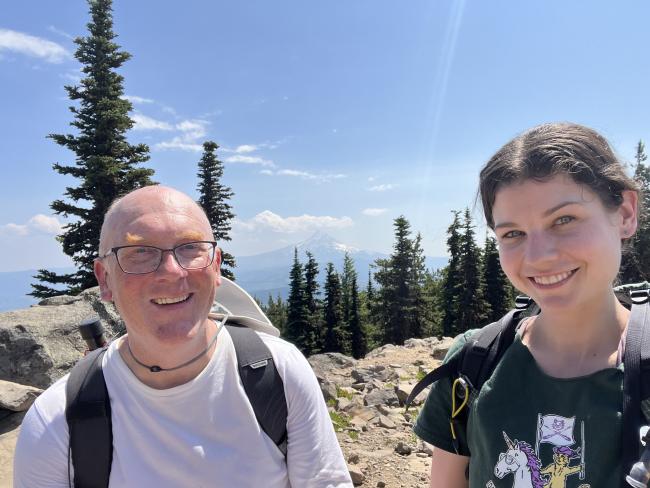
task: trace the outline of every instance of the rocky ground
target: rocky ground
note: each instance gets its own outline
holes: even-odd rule
[[[413,386],[422,375],[437,366],[451,344],[451,339],[439,340],[431,338],[410,340],[402,347],[386,345],[369,353],[365,358],[357,361],[338,354],[313,355],[309,360],[319,379],[342,448],[356,486],[371,487],[428,487],[431,447],[419,440],[412,432],[412,426],[420,406],[424,399],[424,393],[417,398],[414,406],[407,413],[402,405]]]

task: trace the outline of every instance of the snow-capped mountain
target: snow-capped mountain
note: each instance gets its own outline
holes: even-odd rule
[[[242,256],[236,257],[237,267],[234,271],[238,284],[265,303],[269,295],[287,297],[289,288],[289,273],[294,259],[294,248],[298,249],[298,259],[303,264],[307,261],[306,252],[311,252],[319,265],[319,277],[322,284],[325,276],[325,267],[328,262],[332,262],[337,270],[341,271],[346,251],[350,255],[354,262],[358,277],[358,284],[361,289],[366,287],[370,266],[377,258],[387,258],[385,254],[360,249],[338,242],[324,232],[317,232],[304,241],[272,251],[252,256]],[[437,269],[446,265],[447,259],[435,257],[426,259],[427,268]]]

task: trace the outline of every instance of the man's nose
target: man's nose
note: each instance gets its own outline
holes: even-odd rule
[[[186,271],[178,262],[172,250],[164,250],[162,253],[161,262],[157,271],[159,272],[174,273],[183,273]]]

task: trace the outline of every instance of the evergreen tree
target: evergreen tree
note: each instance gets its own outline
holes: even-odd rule
[[[324,286],[325,295],[324,304],[324,322],[325,328],[323,352],[345,352],[346,337],[342,325],[341,292],[341,286],[339,277],[332,263],[328,263],[326,267],[326,278]]]
[[[64,293],[75,294],[96,285],[93,269],[93,261],[97,256],[101,226],[105,212],[116,198],[134,189],[151,184],[153,170],[137,166],[149,159],[148,148],[145,144],[132,145],[127,142],[126,133],[134,124],[128,113],[132,108],[131,103],[123,98],[123,77],[115,71],[131,57],[114,42],[111,0],[89,0],[91,20],[87,25],[90,35],[74,39],[78,47],[74,56],[83,64],[82,71],[85,75],[78,86],[65,86],[69,98],[79,105],[70,107],[74,120],[71,124],[79,134],[52,134],[48,136],[58,144],[73,151],[76,156],[75,165],[65,166],[55,162],[53,169],[61,174],[71,176],[80,180],[79,186],[66,188],[65,195],[72,203],[62,200],[55,200],[50,207],[56,214],[73,218],[72,222],[66,224],[57,239],[61,242],[64,253],[71,257],[77,268],[77,272],[60,275],[42,268],[35,277],[39,282],[68,286]],[[44,284],[33,284],[31,295],[41,298],[59,294],[62,292]]]
[[[377,325],[377,311],[376,292],[373,285],[371,268],[368,271],[368,282],[364,291],[360,295],[362,322],[362,326],[366,332],[368,345],[367,348],[370,349],[381,345],[382,336],[379,332]]]
[[[513,293],[512,286],[502,270],[500,263],[496,240],[490,236],[487,235],[483,255],[483,278],[485,285],[485,299],[489,305],[491,314],[487,317],[490,322],[498,320],[513,307],[512,298]]]
[[[318,265],[312,253],[307,250],[307,262],[304,267],[305,289],[305,301],[308,313],[309,334],[308,341],[310,345],[310,355],[321,351],[323,346],[322,342],[321,325],[321,302],[319,298],[319,290],[320,286],[317,279],[319,274]]]
[[[342,281],[342,294],[343,324],[350,339],[350,353],[357,359],[363,357],[367,351],[367,333],[362,320],[360,305],[359,292],[357,282],[357,274],[354,266],[354,262],[350,255],[346,253],[344,259]]]
[[[200,196],[198,202],[205,212],[210,223],[214,236],[222,251],[221,274],[227,278],[235,280],[232,268],[236,267],[234,256],[224,250],[222,246],[222,242],[231,240],[229,233],[231,229],[231,221],[235,216],[229,202],[234,195],[233,191],[222,183],[224,167],[222,162],[217,159],[216,152],[219,146],[214,141],[206,141],[203,145],[204,152],[200,161],[198,175],[199,181],[198,188]]]
[[[308,325],[309,315],[305,299],[303,272],[302,266],[298,259],[297,249],[294,249],[294,259],[290,274],[290,290],[287,305],[287,322],[285,331],[286,339],[296,345],[304,354],[308,355],[310,351],[311,347],[308,331]]]
[[[444,336],[452,336],[457,334],[460,330],[457,324],[459,316],[458,305],[458,298],[463,287],[460,264],[461,258],[461,236],[460,231],[461,227],[459,211],[453,211],[454,218],[447,231],[448,237],[447,242],[447,246],[450,258],[444,271],[444,275],[442,287],[442,332]]]
[[[457,298],[457,325],[460,332],[482,326],[490,314],[489,306],[484,297],[485,286],[481,272],[481,255],[480,250],[475,241],[473,226],[469,210],[466,208],[465,212],[460,244],[460,259],[459,268],[462,287]]]
[[[410,224],[403,215],[394,220],[395,242],[393,252],[388,259],[379,259],[375,261],[376,270],[374,277],[380,287],[377,293],[377,314],[378,324],[382,331],[384,343],[403,344],[404,340],[422,334],[424,327],[424,301],[422,297],[422,288],[424,277],[424,258],[420,243],[422,237],[410,238]]]
[[[272,295],[269,295],[266,305],[261,307],[273,325],[283,334],[286,328],[287,316],[287,308],[285,303],[279,294],[274,301]]]
[[[443,337],[443,332],[442,327],[443,309],[442,290],[444,278],[444,270],[431,271],[427,270],[425,274],[423,286],[423,295],[425,303],[425,318],[427,325],[425,335],[432,336]]]

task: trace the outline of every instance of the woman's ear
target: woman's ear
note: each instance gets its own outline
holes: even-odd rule
[[[621,220],[619,224],[621,238],[626,239],[632,237],[637,230],[638,222],[638,193],[633,190],[624,190],[621,195],[623,200],[617,210]]]

